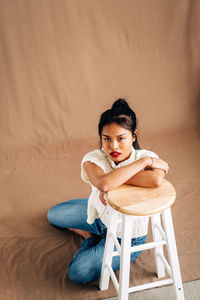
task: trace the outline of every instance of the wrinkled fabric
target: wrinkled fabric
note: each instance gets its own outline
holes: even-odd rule
[[[92,300],[117,296],[112,282],[107,291],[99,291],[98,282],[85,284],[75,284],[68,278],[67,268],[74,254],[80,247],[83,238],[67,230],[51,226],[45,217],[49,208],[58,203],[77,198],[88,198],[91,191],[89,185],[82,182],[80,175],[80,166],[83,156],[90,151],[99,148],[98,123],[101,113],[110,108],[115,99],[125,96],[138,118],[138,141],[142,149],[150,149],[168,162],[170,168],[166,178],[174,185],[177,195],[172,212],[182,278],[183,282],[200,278],[200,236],[199,232],[200,190],[199,180],[200,176],[199,156],[200,150],[200,106],[199,102],[200,62],[200,41],[199,37],[200,19],[200,2],[187,0],[183,1],[159,0],[150,1],[90,0],[79,1],[61,0],[28,0],[0,0],[0,197],[0,299],[25,300],[47,299],[66,300]],[[146,283],[156,279],[153,251],[147,249],[131,264],[130,277],[130,286]],[[151,240],[151,229],[149,225],[148,239]]]

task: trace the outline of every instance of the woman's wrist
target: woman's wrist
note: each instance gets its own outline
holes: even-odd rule
[[[153,158],[151,157],[145,157],[145,162],[146,166],[144,167],[148,167],[151,168],[153,164]]]

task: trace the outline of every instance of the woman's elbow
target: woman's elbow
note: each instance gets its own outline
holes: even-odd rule
[[[108,190],[108,185],[106,181],[104,180],[102,180],[99,184],[99,185],[98,189],[102,192],[107,192]]]
[[[157,176],[154,178],[153,185],[154,183],[154,187],[160,187],[162,185],[163,181],[163,176]]]
[[[113,189],[114,188],[116,187],[112,185],[114,184],[113,183],[109,181],[106,180],[108,179],[102,179],[100,184],[99,188],[101,192],[107,192]]]

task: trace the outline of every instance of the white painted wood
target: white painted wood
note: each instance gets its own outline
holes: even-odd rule
[[[119,255],[120,257],[121,253],[121,247],[118,241],[116,236],[112,233],[110,233],[111,236],[117,249],[117,254],[115,254],[116,251],[113,252],[113,256],[115,256]]]
[[[170,277],[171,278],[172,278],[171,269],[164,255],[160,255],[162,254],[160,252],[158,255],[162,261],[165,266],[166,269]]]
[[[129,293],[143,290],[156,287],[165,285],[173,283],[173,280],[171,279],[166,279],[164,280],[160,280],[158,281],[145,284],[136,286],[134,287],[130,287],[129,289]]]
[[[155,227],[155,229],[156,227],[159,232],[160,232],[160,236],[161,235],[163,240],[166,240],[166,236],[164,231],[161,226],[159,226],[156,222]]]
[[[176,300],[184,300],[184,296],[179,265],[173,226],[170,207],[162,212],[164,227],[164,231],[161,226],[160,213],[153,215],[149,215],[151,218],[153,241],[145,244],[131,247],[132,220],[138,216],[122,214],[122,232],[121,247],[117,240],[116,233],[117,226],[119,222],[117,219],[117,215],[113,208],[113,213],[107,233],[102,269],[99,287],[103,290],[108,288],[110,275],[119,296],[118,300],[128,300],[128,293],[173,283],[176,291]],[[170,277],[170,279],[161,280],[129,288],[130,264],[130,256],[132,252],[141,251],[154,248],[154,253],[157,272],[159,278],[165,276],[165,267]],[[119,284],[112,268],[112,257],[118,255],[120,256],[120,269]],[[170,264],[169,265],[163,254],[163,245],[167,245],[169,260]],[[114,245],[116,245],[117,251],[114,251]]]
[[[160,245],[164,245],[168,243],[165,241],[160,241],[158,242],[151,242],[140,245],[135,246],[131,247],[131,252],[136,252],[142,250],[142,251],[145,250],[153,248]]]
[[[163,263],[158,254],[164,255],[163,254],[163,245],[159,245],[154,248],[154,256],[156,268],[156,271],[158,278],[162,278],[165,277],[165,267]],[[162,240],[162,236],[160,232],[157,227],[161,227],[160,214],[159,212],[158,214],[152,215],[151,218],[152,231],[153,241],[155,242],[160,241]],[[164,235],[165,237],[165,234]]]
[[[116,235],[117,223],[118,225],[116,212],[113,208],[113,213],[110,219],[110,223],[108,228],[107,231],[106,241],[105,245],[104,254],[102,265],[101,275],[99,285],[100,290],[104,290],[108,289],[110,277],[110,273],[108,267],[107,269],[107,265],[113,266],[112,265],[112,261],[114,246],[114,242],[111,236],[111,234]]]
[[[109,271],[113,282],[116,290],[117,292],[118,294],[119,292],[119,284],[114,272],[111,266],[109,265],[107,265],[107,267]]]
[[[175,238],[173,225],[170,206],[169,208],[164,211],[163,212],[163,219],[164,227],[167,239],[167,243],[168,253],[170,263],[172,274],[172,278],[173,280],[176,293],[176,299],[179,300],[184,300],[184,296],[182,283],[180,271],[178,256],[177,251]]]
[[[130,259],[131,241],[132,225],[132,221],[131,216],[123,214],[122,217],[122,226],[121,247],[121,254],[120,265],[119,286],[119,300],[128,300],[129,281],[130,271]]]

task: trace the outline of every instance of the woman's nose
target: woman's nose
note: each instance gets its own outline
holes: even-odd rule
[[[111,143],[111,150],[117,149],[118,147],[118,142],[115,140],[114,139]]]

